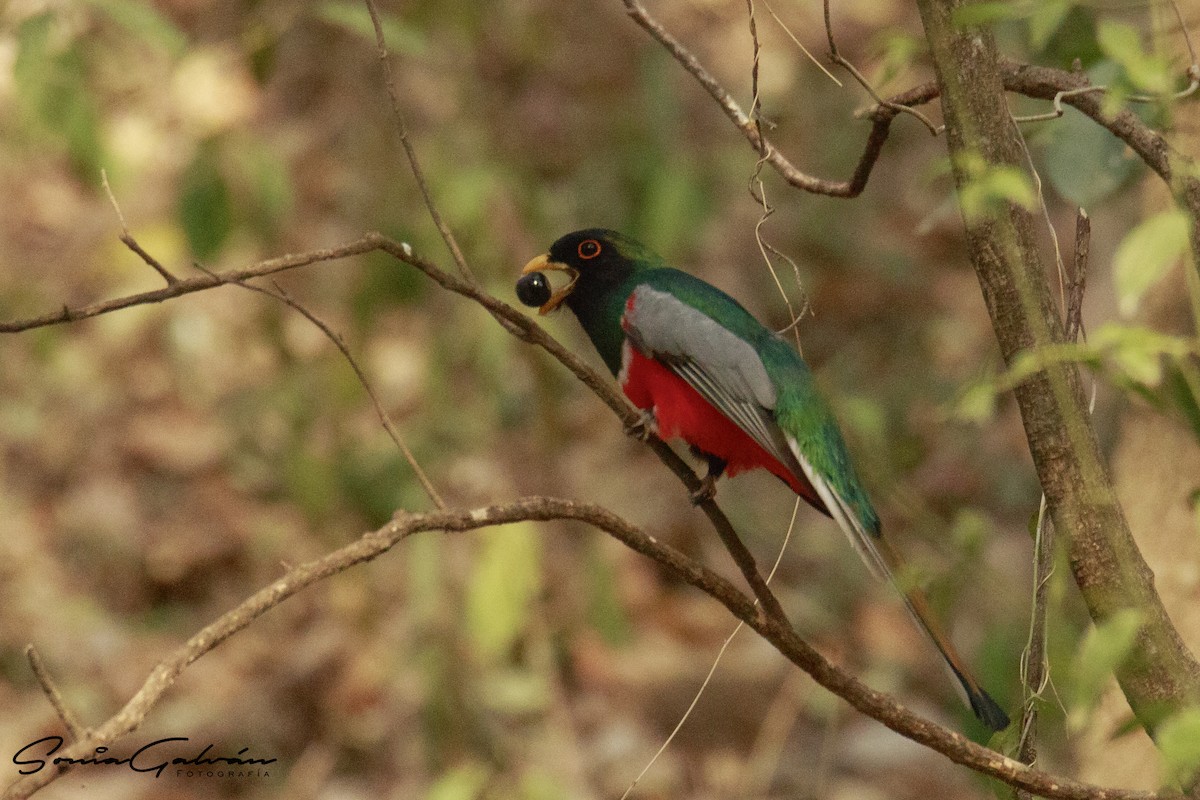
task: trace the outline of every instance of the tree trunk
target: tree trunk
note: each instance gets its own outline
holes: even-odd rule
[[[1127,608],[1137,609],[1143,620],[1132,657],[1117,671],[1117,680],[1139,721],[1151,732],[1164,715],[1189,704],[1200,704],[1200,667],[1182,642],[1154,589],[1153,576],[1133,540],[1104,463],[1085,402],[1076,368],[1068,363],[1048,366],[1015,389],[1034,463],[1057,531],[1065,540],[1075,578],[1095,623]],[[988,28],[955,24],[951,16],[962,0],[917,0],[938,77],[950,154],[959,195],[997,168],[1027,169],[1022,145],[1007,106],[999,72],[996,44]],[[1062,341],[1064,335],[1035,242],[1032,213],[1013,202],[1001,200],[982,214],[963,207],[968,248],[1004,358],[1009,364],[1018,353]]]

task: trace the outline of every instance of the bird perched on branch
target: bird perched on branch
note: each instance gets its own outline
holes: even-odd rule
[[[899,586],[895,580],[902,562],[881,535],[880,521],[855,473],[835,418],[817,391],[809,367],[788,343],[764,326],[731,297],[706,282],[668,266],[659,256],[632,238],[606,229],[586,229],[565,235],[526,265],[515,289],[520,300],[546,314],[565,303],[578,320],[631,402],[644,412],[645,427],[665,439],[680,437],[709,468],[696,502],[713,495],[716,478],[762,467],[773,474],[816,509],[835,519],[874,576],[895,584],[919,628],[929,637],[960,684],[976,717],[993,731],[1008,727],[1009,717],[981,687],[931,615],[921,590]],[[566,281],[555,289],[546,272],[565,273]]]

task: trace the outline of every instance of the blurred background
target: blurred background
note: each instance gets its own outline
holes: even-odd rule
[[[313,324],[279,302],[233,286],[0,339],[0,759],[62,730],[23,657],[33,642],[85,724],[98,724],[119,709],[159,660],[204,625],[280,575],[385,523],[395,510],[432,508],[345,360]],[[723,609],[600,533],[572,524],[525,524],[455,536],[425,534],[289,600],[189,668],[117,754],[169,735],[277,761],[268,778],[152,778],[120,768],[78,768],[42,792],[42,797],[522,798],[618,798],[680,719],[734,623]],[[397,148],[366,12],[358,3],[215,0],[14,0],[0,11],[0,313],[5,321],[161,286],[162,280],[119,242],[120,222],[101,186],[102,168],[134,237],[178,276],[339,244],[376,228],[447,266],[451,264]],[[1031,590],[1031,528],[1040,497],[1014,402],[986,389],[1002,367],[962,238],[942,140],[901,115],[862,197],[851,201],[804,195],[763,172],[772,214],[761,233],[798,265],[776,262],[809,360],[841,423],[889,535],[925,580],[938,614],[1001,705],[1017,710]],[[762,208],[747,192],[757,156],[702,90],[610,0],[456,3],[382,3],[401,101],[434,195],[485,287],[509,303],[519,267],[566,231],[597,225],[625,230],[736,297],[776,329],[791,319],[754,239]],[[384,255],[372,255],[285,272],[278,283],[346,338],[409,446],[449,503],[465,508],[541,493],[601,503],[727,576],[737,572],[680,484],[556,363],[506,334],[486,313]],[[745,631],[733,643],[690,719],[632,796],[643,798],[988,798],[994,787],[848,709]],[[987,741],[890,589],[875,585],[832,522],[804,506],[773,585],[797,628],[831,658],[925,715]],[[1184,636],[1197,640],[1196,417],[1160,373],[1136,379],[1098,369],[1096,425]],[[1068,259],[1076,203],[1087,203],[1094,227],[1085,319],[1093,327],[1119,314],[1109,264],[1124,235],[1164,201],[1130,154],[1080,117],[1025,129]],[[759,6],[762,107],[774,140],[802,170],[838,180],[850,175],[870,125],[854,116],[870,99],[849,81],[834,85]],[[1120,785],[1156,785],[1153,759],[1114,776],[1114,747],[1144,747],[1140,732],[1109,742],[1129,710],[1085,691],[1083,724],[1068,730],[1058,687],[1077,685],[1073,659],[1088,619],[1061,558],[1051,582],[1050,666],[1040,763],[1047,768]],[[853,0],[834,4],[839,47],[886,95],[932,78],[910,3]],[[663,0],[651,9],[749,107],[752,49],[742,2]],[[997,30],[1010,56],[1113,75],[1123,67],[1095,45],[1098,11],[1055,4],[1058,20],[999,19]],[[768,475],[724,480],[718,497],[762,564],[777,556],[794,506],[788,490]],[[1129,310],[1137,324],[1194,335],[1178,271]],[[824,50],[819,3],[777,4],[778,19],[816,53]],[[559,313],[544,324],[600,366],[571,316]],[[1129,27],[1152,28],[1162,7],[1104,12]]]

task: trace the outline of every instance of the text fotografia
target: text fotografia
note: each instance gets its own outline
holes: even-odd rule
[[[19,767],[22,775],[34,774],[49,766],[125,766],[137,773],[153,773],[156,779],[173,766],[178,777],[270,777],[270,771],[264,768],[278,759],[244,757],[250,748],[243,748],[232,756],[210,755],[214,747],[211,743],[192,755],[182,747],[190,740],[186,737],[169,737],[150,742],[126,757],[109,755],[107,746],[97,747],[92,755],[79,758],[53,756],[65,743],[62,736],[48,736],[25,745],[13,757],[13,763]]]

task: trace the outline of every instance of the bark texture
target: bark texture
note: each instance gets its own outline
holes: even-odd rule
[[[1046,368],[1015,389],[1034,463],[1056,527],[1065,540],[1075,578],[1094,621],[1101,622],[1127,607],[1137,609],[1144,620],[1133,655],[1117,672],[1118,682],[1138,719],[1150,732],[1165,713],[1200,702],[1200,667],[1181,640],[1155,591],[1153,575],[1135,544],[1102,457],[1074,365],[1058,364]],[[952,17],[961,0],[917,0],[938,77],[953,169],[960,196],[996,168],[1026,169],[1022,145],[1007,106],[996,44],[988,29],[957,24]],[[1005,361],[1010,362],[1019,352],[1063,341],[1063,332],[1036,244],[1031,212],[1012,202],[999,202],[981,214],[963,207],[968,248]]]

